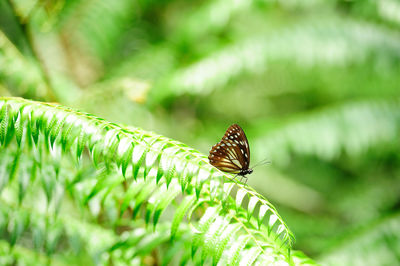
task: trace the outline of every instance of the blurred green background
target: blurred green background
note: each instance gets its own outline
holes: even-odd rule
[[[114,122],[140,127],[183,142],[207,154],[212,145],[218,142],[230,124],[237,123],[242,126],[250,142],[252,164],[267,158],[272,163],[257,167],[247,183],[267,197],[276,207],[296,236],[295,247],[323,264],[374,265],[393,265],[400,261],[400,104],[400,0],[361,1],[235,0],[188,1],[120,0],[72,0],[68,1],[2,0],[0,4],[0,96],[15,96],[59,103],[89,112]]]

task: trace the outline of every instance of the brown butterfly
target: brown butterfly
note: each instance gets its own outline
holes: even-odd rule
[[[240,126],[236,124],[232,124],[227,130],[221,141],[212,147],[209,154],[208,158],[210,163],[217,168],[222,171],[230,173],[234,173],[240,176],[245,177],[245,175],[253,173],[253,169],[249,168],[250,160],[250,151],[248,141],[246,136],[244,132]]]

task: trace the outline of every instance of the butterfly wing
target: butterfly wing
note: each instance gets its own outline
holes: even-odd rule
[[[239,173],[243,170],[247,170],[249,168],[250,156],[250,152],[247,138],[244,132],[240,126],[236,124],[232,124],[227,130],[225,134],[220,142],[213,146],[208,157],[211,164],[221,170],[226,172],[233,173]]]

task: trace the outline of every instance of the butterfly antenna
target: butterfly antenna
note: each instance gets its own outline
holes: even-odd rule
[[[257,165],[252,166],[252,168],[254,168],[258,166],[270,163],[272,162],[267,159],[265,159],[261,161],[256,164]]]

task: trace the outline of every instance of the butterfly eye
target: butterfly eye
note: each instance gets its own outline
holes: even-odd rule
[[[248,143],[247,138],[244,132],[241,127],[236,124],[232,124],[227,130],[222,138],[220,142],[213,146],[208,157],[211,164],[222,171],[230,173],[234,173],[238,175],[244,176],[251,173],[253,171],[249,169],[250,159],[250,152]]]

